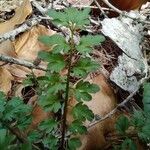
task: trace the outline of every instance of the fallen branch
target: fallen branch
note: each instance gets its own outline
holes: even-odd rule
[[[2,61],[6,63],[16,64],[19,65],[32,69],[36,69],[44,71],[48,71],[47,70],[44,66],[37,66],[32,63],[31,62],[19,59],[4,55],[0,54],[0,61]]]
[[[32,27],[38,24],[41,20],[40,18],[34,17],[30,19],[23,24],[19,27],[13,30],[3,34],[3,35],[0,36],[0,43],[8,39],[14,39],[18,34],[28,30]]]

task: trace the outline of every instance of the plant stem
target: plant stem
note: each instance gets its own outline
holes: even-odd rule
[[[66,90],[65,100],[64,107],[64,111],[62,119],[62,134],[60,146],[60,149],[63,150],[65,149],[65,139],[66,127],[67,111],[67,106],[69,97],[69,93],[70,77],[71,69],[72,61],[72,57],[75,46],[74,44],[73,35],[74,31],[72,29],[71,31],[70,45],[71,47],[69,56],[68,65],[68,71],[66,84],[66,88],[65,92]]]

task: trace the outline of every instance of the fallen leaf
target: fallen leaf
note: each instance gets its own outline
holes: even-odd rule
[[[32,29],[24,33],[20,36],[17,38],[16,39],[14,43],[15,51],[17,55],[18,58],[30,61],[34,61],[37,57],[38,52],[42,50],[48,50],[49,48],[47,47],[42,43],[38,41],[39,36],[44,35],[49,35],[49,36],[54,34],[55,32],[52,30],[48,29],[42,25],[37,25],[39,26],[32,27]]]
[[[2,54],[7,55],[12,57],[16,57],[16,55],[15,51],[14,46],[11,41],[8,40],[4,41],[4,42],[0,44],[0,54]]]
[[[3,91],[7,96],[8,93],[11,89],[11,82],[13,79],[13,78],[9,71],[4,67],[2,67],[4,68],[0,67],[0,91]]]
[[[13,45],[15,50],[16,56],[19,59],[24,60],[32,62],[36,59],[39,51],[45,50],[49,50],[50,48],[46,46],[42,43],[38,41],[39,36],[42,35],[48,35],[50,36],[54,34],[55,32],[52,30],[48,29],[42,25],[37,25],[39,26],[32,27],[31,30],[28,31],[24,33],[17,38],[16,39],[13,43]],[[25,67],[17,65],[12,65],[9,67],[9,71],[10,71],[13,76],[14,74],[16,80],[21,82],[26,76],[27,74],[31,73],[31,69],[29,69]],[[41,76],[45,74],[46,73],[40,70],[33,69],[33,73],[34,72],[36,76]],[[42,62],[40,64],[44,66],[45,65],[46,67],[46,63]]]

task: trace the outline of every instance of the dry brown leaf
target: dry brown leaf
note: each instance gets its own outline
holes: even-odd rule
[[[92,95],[93,97],[92,101],[86,102],[85,103],[94,113],[102,117],[103,116],[110,112],[116,105],[116,99],[112,89],[111,88],[102,74],[101,74],[96,77],[90,80],[89,81],[96,84],[100,86],[101,90],[95,94]],[[108,131],[109,132],[113,131],[113,127],[115,120],[115,118],[109,118],[111,119],[107,119],[104,121],[91,128],[87,134],[80,137],[80,138],[82,142],[82,148],[81,146],[80,150],[86,150],[99,149],[106,145],[105,136],[105,135]],[[72,120],[72,116],[69,115],[71,114],[70,112],[74,106],[75,106],[76,102],[73,98],[70,102],[68,109],[69,109],[67,119],[69,124]],[[86,122],[85,125],[89,125],[89,122]]]
[[[15,15],[9,20],[5,22],[0,23],[0,34],[3,34],[14,29],[15,26],[23,23],[27,17],[28,16],[32,13],[32,8],[31,4],[29,0],[24,0],[21,6],[16,9],[15,11]]]
[[[7,55],[12,57],[16,57],[16,55],[14,47],[11,41],[7,40],[5,41],[4,42],[0,44],[0,54],[2,54]]]
[[[14,49],[15,47],[15,52],[17,56],[18,59],[26,60],[32,62],[36,59],[39,51],[45,50],[49,50],[51,48],[46,47],[45,45],[38,41],[38,37],[41,35],[49,35],[49,36],[54,34],[55,32],[52,30],[48,29],[42,25],[39,25],[32,28],[32,29],[24,33],[17,38],[16,39],[13,43]],[[17,65],[11,65],[9,68],[9,72],[10,70],[11,74],[15,76],[17,81],[21,81],[25,78],[27,74],[31,73],[31,69],[29,69],[25,67]],[[33,73],[34,72],[36,76],[41,76],[45,74],[46,73],[40,70],[33,69]],[[42,62],[41,61],[41,65],[46,65],[46,63]]]
[[[14,17],[7,21],[2,23],[0,23],[0,34],[3,34],[10,31],[14,29],[16,25],[20,24],[24,22],[27,16],[29,16],[29,13],[30,15],[32,11],[32,7],[29,0],[24,0],[24,1],[21,6],[16,9]],[[0,44],[0,54],[4,54],[9,56],[16,57],[16,54],[14,50],[14,47],[11,41],[10,40],[6,40],[8,41],[5,41],[1,43]]]
[[[34,61],[36,58],[39,51],[44,50],[48,50],[49,48],[45,46],[45,45],[38,41],[38,37],[41,35],[49,35],[49,36],[54,34],[55,32],[52,30],[48,29],[42,25],[39,25],[32,28],[32,29],[24,33],[18,38],[16,39],[14,43],[15,51],[18,57],[18,58],[30,61]]]
[[[8,93],[11,89],[11,82],[13,79],[13,78],[9,71],[4,67],[2,67],[4,68],[0,67],[0,91],[2,91],[6,94],[8,94]]]

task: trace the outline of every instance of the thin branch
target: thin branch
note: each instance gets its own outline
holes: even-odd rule
[[[5,63],[10,63],[19,65],[32,69],[36,69],[44,71],[48,71],[47,70],[44,66],[37,66],[32,63],[28,61],[23,60],[15,58],[1,54],[0,55],[0,61],[7,62]]]
[[[100,10],[101,12],[104,16],[104,17],[108,18],[108,17],[105,12],[97,1],[98,0],[94,0],[95,3]]]
[[[3,34],[4,35],[0,35],[0,43],[1,43],[6,40],[9,39],[14,39],[18,34],[28,30],[32,27],[38,24],[41,20],[40,18],[34,17],[30,19],[23,24],[19,27],[13,30]]]

